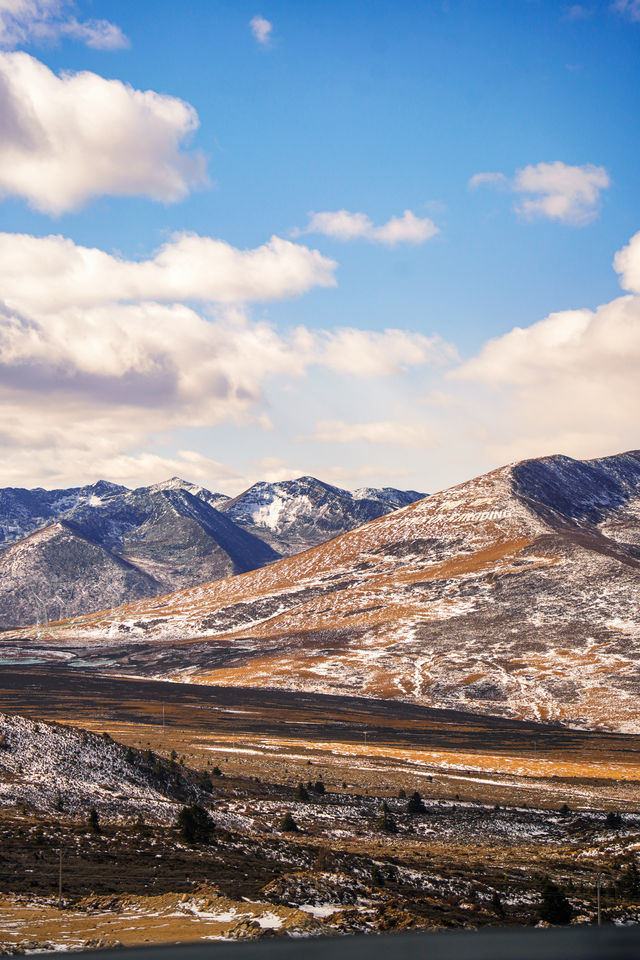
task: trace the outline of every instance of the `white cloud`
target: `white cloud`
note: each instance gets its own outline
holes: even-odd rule
[[[363,443],[399,446],[422,449],[432,449],[441,445],[441,438],[438,433],[423,424],[389,420],[366,423],[347,423],[341,420],[324,420],[317,423],[314,434],[310,439],[316,442],[346,444]]]
[[[640,406],[640,297],[628,294],[594,309],[571,310],[554,313],[527,328],[517,328],[486,343],[479,354],[449,375],[454,379],[483,384],[498,397],[497,415],[489,430],[493,452],[498,456],[534,456],[556,452],[579,456],[596,456],[604,451],[638,447],[637,412]],[[627,287],[640,291],[640,237],[639,233],[616,257],[614,263]]]
[[[502,185],[507,185],[509,181],[507,177],[502,173],[498,172],[481,172],[472,176],[469,181],[469,186],[473,189],[485,185],[493,185],[497,186]]]
[[[340,211],[311,213],[309,225],[301,233],[319,233],[343,241],[363,239],[389,246],[405,243],[420,245],[438,233],[440,229],[428,218],[418,218],[409,210],[405,210],[402,216],[391,217],[383,226],[375,227],[367,215],[360,213],[351,213],[345,209]]]
[[[0,45],[7,47],[13,47],[31,42],[52,42],[66,36],[79,40],[91,48],[110,50],[128,46],[128,40],[118,26],[106,20],[97,20],[79,21],[69,13],[75,5],[69,0],[0,0]]]
[[[246,316],[232,301],[281,298],[333,281],[335,263],[302,246],[276,238],[256,250],[240,251],[220,241],[189,235],[173,238],[148,261],[125,261],[99,250],[83,248],[64,238],[0,234],[0,382],[0,447],[4,453],[1,483],[65,484],[101,475],[127,482],[142,482],[167,472],[184,473],[197,480],[212,476],[213,465],[207,458],[200,463],[196,452],[167,455],[156,453],[159,445],[166,449],[177,429],[208,429],[222,423],[251,428],[258,433],[272,428],[266,390],[272,382],[302,381],[313,367],[353,382],[356,376],[391,377],[413,367],[444,362],[453,352],[443,341],[407,331],[314,330],[301,326],[280,332],[269,324]],[[208,319],[182,301],[213,301]],[[273,465],[273,475],[285,468]]]
[[[621,275],[620,280],[622,287],[627,290],[640,294],[640,232],[637,232],[631,239],[627,245],[617,252],[614,258],[614,269]]]
[[[61,236],[41,237],[4,233],[0,235],[0,288],[5,303],[17,310],[56,312],[70,305],[85,308],[111,302],[145,300],[170,302],[199,300],[223,303],[258,300],[265,301],[299,295],[313,287],[335,285],[335,262],[304,246],[276,237],[256,249],[240,250],[221,240],[190,234],[178,234],[160,248],[151,259],[136,261],[124,260],[98,249],[82,247]]]
[[[260,15],[256,15],[250,20],[249,25],[253,35],[257,42],[266,47],[270,43],[273,27],[272,23]]]
[[[319,335],[319,342],[316,347],[318,362],[342,374],[366,377],[388,376],[400,373],[413,366],[440,365],[458,358],[455,349],[436,335],[431,337],[405,330],[389,329],[382,332],[344,328]]]
[[[601,192],[610,186],[610,178],[605,168],[589,164],[578,166],[568,165],[560,161],[540,163],[519,169],[510,181],[501,173],[480,173],[473,176],[469,182],[471,187],[506,184],[522,198],[516,203],[516,211],[527,219],[544,218],[575,226],[584,226],[597,218]]]
[[[184,198],[191,188],[207,181],[203,154],[184,152],[183,145],[200,124],[195,109],[180,99],[150,91],[139,91],[116,80],[108,80],[91,72],[56,74],[24,52],[0,53],[0,108],[3,118],[3,135],[0,144],[0,194],[23,196],[36,210],[55,215],[77,208],[93,197],[104,195],[139,195],[170,203]]]
[[[614,0],[616,1],[611,5],[614,10],[628,17],[633,21],[640,21],[640,0]]]

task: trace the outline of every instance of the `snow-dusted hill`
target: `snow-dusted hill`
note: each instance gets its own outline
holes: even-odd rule
[[[52,634],[48,650],[77,649],[82,657],[109,657],[119,669],[221,684],[268,686],[405,698],[432,705],[640,732],[640,452],[588,462],[552,457],[505,467],[400,509],[305,552],[244,575],[119,609],[114,616],[69,624]]]
[[[171,823],[184,802],[211,801],[210,796],[198,786],[193,775],[179,766],[122,746],[111,739],[71,727],[29,720],[20,716],[0,714],[0,802],[4,805],[24,804],[39,811],[86,816],[92,806],[100,816],[112,819],[138,816]]]
[[[426,496],[415,491],[402,491],[391,488],[365,488],[351,492],[307,476],[296,479],[274,483],[259,482],[238,496],[221,505],[219,509],[236,522],[269,543],[282,555],[291,555],[300,552]]]

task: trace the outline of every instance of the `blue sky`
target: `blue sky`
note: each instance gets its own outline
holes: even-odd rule
[[[640,380],[639,231],[640,4],[635,0],[573,4],[532,0],[308,3],[149,3],[0,0],[0,117],[8,133],[0,159],[0,211],[4,241],[0,254],[0,401],[3,405],[3,485],[62,485],[104,477],[133,484],[151,482],[174,472],[233,493],[256,479],[311,473],[348,486],[387,484],[433,490],[514,459],[556,452],[596,457],[639,445],[635,420]],[[179,237],[185,233],[225,243],[184,252],[200,264],[186,283]],[[280,237],[258,273],[250,253]],[[235,251],[233,290],[225,280],[229,253]],[[134,269],[143,261],[158,274],[153,282]],[[105,252],[89,266],[82,247]],[[170,250],[156,271],[155,253],[168,243]],[[37,242],[52,235],[66,239],[55,247]],[[46,266],[55,249],[56,270]]]

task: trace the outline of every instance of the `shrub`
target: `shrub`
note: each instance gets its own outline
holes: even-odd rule
[[[325,795],[325,787],[324,783],[320,780],[318,780],[313,787],[313,790],[320,795]]]
[[[570,815],[571,811],[570,808],[567,803],[564,803],[560,809],[560,814],[562,817],[566,817]]]
[[[557,925],[565,925],[569,924],[573,915],[573,910],[568,900],[556,884],[547,878],[544,880],[542,890],[542,900],[540,908],[540,919],[550,924]]]
[[[280,829],[285,832],[298,832],[298,828],[292,815],[288,810],[284,816],[282,820],[280,825]]]
[[[128,763],[133,764],[135,761],[135,757],[133,751],[130,746],[129,748],[128,746],[125,756],[125,761]]]
[[[397,833],[397,826],[395,821],[390,812],[386,801],[383,801],[381,805],[378,817],[375,826],[377,831],[389,834],[393,834]]]
[[[94,806],[89,810],[88,819],[88,823],[89,829],[93,832],[97,834],[101,832],[98,815]]]
[[[401,799],[406,799],[406,792],[404,788],[401,788],[398,793],[398,798]]]
[[[296,790],[295,795],[296,799],[302,801],[309,801],[309,794],[307,790],[303,784],[299,783]]]
[[[221,769],[217,765],[212,769],[212,774],[217,777],[221,777],[223,775]]]
[[[418,791],[414,791],[414,792],[407,802],[407,812],[412,815],[416,815],[426,813],[426,807]]]
[[[606,817],[605,826],[610,829],[618,829],[622,827],[623,823],[622,817],[619,813],[615,812],[609,812]]]
[[[206,844],[210,843],[215,829],[215,825],[209,813],[199,804],[194,804],[183,807],[177,818],[177,823],[182,839],[191,844]]]

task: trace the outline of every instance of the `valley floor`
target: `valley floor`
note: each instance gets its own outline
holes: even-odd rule
[[[85,811],[73,814],[20,800],[20,784],[5,783],[0,818],[0,943],[5,951],[99,945],[287,935],[304,936],[372,931],[539,923],[543,881],[550,877],[569,898],[575,923],[595,921],[597,874],[601,874],[603,922],[640,922],[640,883],[636,871],[640,842],[640,738],[570,730],[364,700],[108,678],[24,666],[0,672],[0,700],[4,712],[76,726],[101,733],[169,764],[172,750],[181,769],[211,776],[211,811],[216,827],[211,844],[186,843],[175,825],[175,804],[138,822],[130,813],[102,815],[99,834],[88,829]],[[423,797],[426,811],[409,814],[406,800],[417,789]],[[381,832],[378,820],[384,799],[396,832]],[[298,832],[282,830],[285,812],[291,812]],[[306,784],[308,798],[299,798],[298,783]],[[62,897],[59,901],[60,857],[62,861]]]

